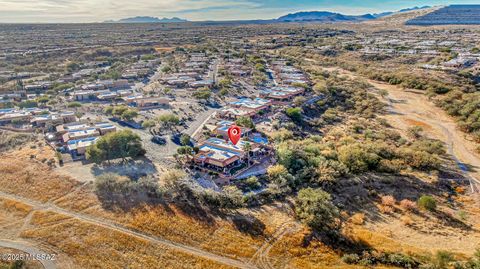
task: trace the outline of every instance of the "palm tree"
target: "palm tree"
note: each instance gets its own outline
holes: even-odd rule
[[[249,142],[245,142],[243,146],[243,149],[246,154],[247,158],[247,164],[250,165],[250,152],[252,149],[252,147],[250,143]]]

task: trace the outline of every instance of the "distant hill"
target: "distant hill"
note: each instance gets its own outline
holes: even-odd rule
[[[420,7],[414,6],[416,7],[410,8],[402,9],[396,12],[386,12],[374,14],[372,15],[376,18],[379,18],[391,15],[393,14],[407,12],[416,10],[427,9],[432,7],[430,6],[424,6]]]
[[[300,12],[286,15],[279,18],[275,21],[284,22],[306,22],[310,21],[325,22],[335,22],[356,21],[360,21],[367,20],[376,18],[369,14],[359,16],[345,15],[338,13],[329,12],[325,11],[311,11],[309,12]]]
[[[376,19],[383,17],[394,14],[407,12],[417,10],[430,8],[430,6],[424,6],[422,7],[416,7],[404,9],[394,12],[385,12],[376,14],[354,15],[345,15],[343,14],[325,11],[311,11],[294,13],[286,15],[281,17],[276,20],[278,22],[335,22],[347,22],[349,21],[356,22]]]
[[[406,22],[407,25],[449,25],[453,24],[466,25],[476,25],[480,24],[480,5],[451,5],[439,9],[427,14],[412,19]]]
[[[188,20],[183,19],[175,17],[171,18],[163,18],[161,19],[156,17],[142,16],[136,16],[138,17],[127,18],[116,21],[108,20],[110,21],[105,21],[105,23],[173,23],[188,22]]]

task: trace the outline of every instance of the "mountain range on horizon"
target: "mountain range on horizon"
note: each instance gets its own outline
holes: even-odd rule
[[[179,18],[178,17],[166,18],[167,17],[162,18],[147,16],[135,16],[137,17],[133,17],[121,19],[116,21],[114,20],[105,21],[104,23],[173,23],[188,22],[188,20]]]
[[[369,14],[355,16],[353,15],[345,15],[343,14],[324,11],[309,11],[307,12],[299,12],[291,14],[286,15],[279,18],[275,21],[284,22],[301,22],[314,21],[329,22],[352,21],[360,21],[374,19],[376,18],[373,15]]]
[[[400,13],[412,11],[424,9],[431,8],[431,6],[424,6],[418,7],[420,6],[414,6],[416,7],[401,9],[395,12],[386,12],[371,14],[374,16],[377,18],[378,18],[390,15],[397,13]]]
[[[344,14],[326,11],[304,11],[288,14],[275,19],[267,20],[250,20],[253,21],[274,23],[277,22],[349,22],[347,21],[356,22],[370,20],[394,14],[399,13],[428,8],[431,6],[424,6],[420,7],[414,6],[416,7],[403,9],[395,12],[387,12],[371,14],[357,15],[346,15]],[[176,23],[189,22],[189,20],[176,17],[170,18],[161,18],[149,16],[138,16],[116,20],[105,21],[104,23]]]
[[[373,14],[355,15],[344,15],[344,14],[325,11],[315,11],[299,12],[286,15],[279,18],[275,21],[286,22],[306,22],[310,21],[321,22],[341,22],[350,21],[355,22],[375,19],[394,14],[399,13],[422,9],[430,8],[430,6],[417,7],[404,9],[394,12],[386,12]]]

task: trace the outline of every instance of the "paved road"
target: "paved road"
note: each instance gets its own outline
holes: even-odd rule
[[[25,243],[22,243],[17,241],[13,241],[0,239],[0,247],[2,247],[14,249],[22,251],[31,255],[37,255],[39,256],[45,254],[53,254],[51,253],[47,253],[37,249],[37,248],[30,246]],[[38,260],[43,266],[46,269],[55,269],[57,268],[55,264],[52,260]]]
[[[159,244],[168,248],[217,262],[226,265],[238,268],[256,268],[255,266],[233,259],[222,256],[191,246],[185,245],[152,235],[145,234],[128,228],[112,221],[80,213],[67,210],[68,209],[61,208],[51,203],[45,203],[16,195],[3,192],[0,191],[0,197],[3,198],[17,201],[32,206],[34,210],[46,210],[77,219],[94,225],[103,227],[107,229],[113,230],[127,234],[131,236],[145,240],[151,243]]]
[[[214,59],[212,65],[212,70],[208,72],[208,79],[213,81],[215,84],[217,81],[218,75],[218,71],[219,59]]]
[[[203,127],[215,114],[217,110],[212,108],[207,108],[207,110],[200,113],[200,114],[196,115],[195,120],[192,122],[188,123],[189,127],[183,132],[189,135],[193,138],[197,133],[201,131]]]
[[[247,91],[247,93],[254,94],[254,93],[258,93],[258,91],[254,88],[256,87],[246,82],[242,79],[238,79],[238,81]],[[242,95],[246,95],[246,93],[242,93]]]

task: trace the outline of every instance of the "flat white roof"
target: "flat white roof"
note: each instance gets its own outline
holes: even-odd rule
[[[266,99],[260,98],[251,99],[247,98],[243,98],[236,101],[229,103],[233,105],[251,109],[257,109],[263,106],[271,104],[271,101]]]
[[[97,137],[89,137],[91,138],[87,138],[78,140],[72,140],[67,143],[67,146],[70,151],[75,150],[79,148],[85,148],[89,146],[93,145],[97,142],[99,138]]]

